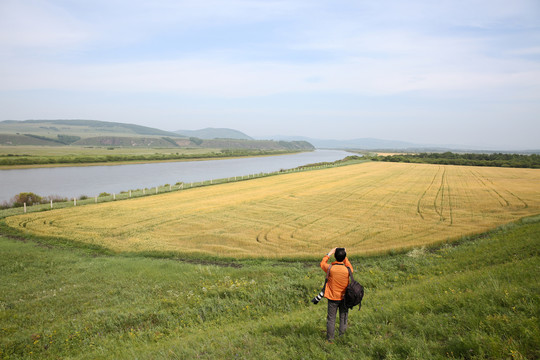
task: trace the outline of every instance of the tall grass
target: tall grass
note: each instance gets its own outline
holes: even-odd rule
[[[417,248],[407,253],[373,257],[351,257],[358,279],[365,285],[366,293],[362,311],[351,310],[347,334],[332,344],[325,344],[326,300],[316,306],[308,302],[321,286],[324,274],[318,267],[319,257],[304,261],[240,260],[229,263],[204,260],[162,259],[130,254],[107,254],[87,248],[44,240],[0,238],[0,359],[58,358],[89,359],[183,359],[187,358],[294,359],[444,359],[534,359],[540,357],[540,328],[539,323],[540,295],[540,216],[518,223],[504,226],[485,234],[436,248]]]

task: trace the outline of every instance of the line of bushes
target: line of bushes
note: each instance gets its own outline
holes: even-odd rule
[[[25,205],[30,206],[40,204],[47,204],[51,202],[55,203],[60,202],[65,202],[69,200],[67,198],[54,195],[44,197],[31,192],[21,192],[13,197],[10,201],[5,201],[0,204],[0,209],[17,208],[23,207]],[[86,196],[82,196],[83,197],[87,198]]]
[[[341,165],[352,162],[361,161],[365,161],[367,157],[356,155],[351,155],[353,156],[348,156],[340,160],[338,160],[331,162],[322,162],[303,165],[297,167],[294,169],[305,169],[314,167],[319,166],[334,166]]]
[[[371,156],[370,159],[376,161],[396,162],[419,163],[425,163],[447,165],[481,166],[504,167],[527,168],[540,168],[540,155],[536,154],[525,155],[519,154],[505,154],[501,153],[485,154],[467,153],[461,154],[449,152],[443,153],[431,153],[409,154],[404,154],[384,156]]]
[[[0,157],[0,165],[8,166],[15,165],[35,165],[58,164],[69,164],[92,163],[138,161],[154,161],[175,160],[198,159],[227,157],[250,156],[279,155],[287,153],[298,152],[298,150],[260,150],[238,149],[228,149],[217,152],[213,152],[201,154],[180,154],[176,153],[166,154],[136,155],[114,155],[92,156],[62,156],[58,157],[52,156],[39,157],[35,156],[20,156],[14,157],[12,156]]]

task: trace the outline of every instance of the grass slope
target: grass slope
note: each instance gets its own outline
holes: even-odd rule
[[[142,359],[229,358],[252,359],[444,359],[534,359],[540,357],[539,299],[540,289],[540,216],[511,224],[472,239],[465,239],[458,245],[429,250],[417,249],[406,254],[379,257],[351,258],[358,279],[366,286],[366,295],[362,310],[350,312],[348,333],[334,344],[324,342],[326,300],[316,306],[308,302],[320,287],[324,274],[318,267],[318,257],[306,262],[285,262],[246,260],[229,263],[193,262],[112,254],[82,246],[76,247],[48,240],[0,238],[0,358]]]
[[[48,139],[38,138],[30,136],[18,134],[0,134],[0,146],[5,147],[16,148],[24,146],[45,147],[59,147],[63,145],[63,144],[57,142],[52,139],[46,140]]]

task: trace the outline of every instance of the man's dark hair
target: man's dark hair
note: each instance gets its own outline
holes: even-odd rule
[[[334,255],[336,260],[336,261],[341,262],[346,258],[346,253],[345,248],[336,248]]]

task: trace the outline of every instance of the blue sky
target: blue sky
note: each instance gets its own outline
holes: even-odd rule
[[[257,137],[276,135],[300,135],[318,138],[347,139],[369,137],[427,144],[454,144],[497,149],[540,149],[540,0],[403,1],[235,0],[230,1],[116,0],[0,0],[0,119],[91,119],[139,124],[168,130],[230,127]]]

